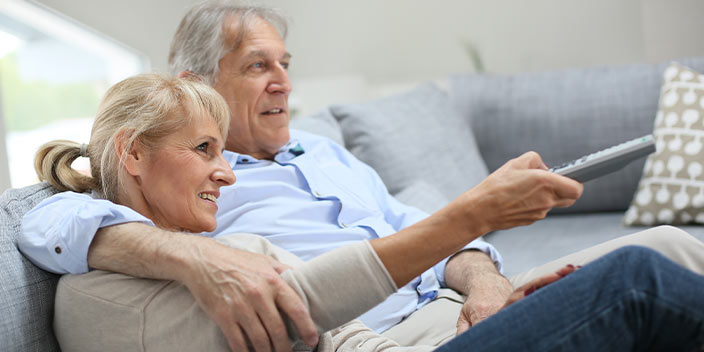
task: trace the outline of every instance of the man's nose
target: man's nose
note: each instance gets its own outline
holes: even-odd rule
[[[274,71],[270,82],[267,88],[267,92],[272,94],[276,93],[288,95],[292,89],[290,81],[287,70],[281,65],[277,65],[276,69]]]

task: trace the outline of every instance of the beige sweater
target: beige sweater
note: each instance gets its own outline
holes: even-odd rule
[[[54,324],[55,333],[63,351],[225,351],[229,348],[219,328],[199,307],[190,293],[183,285],[172,281],[142,279],[120,274],[98,271],[94,271],[81,275],[65,275],[60,281],[57,289]],[[318,351],[432,351],[430,346],[400,347],[394,342],[375,333],[354,318],[381,302],[397,289],[393,281],[368,242],[362,242],[332,251],[307,262],[303,262],[292,254],[272,245],[260,235],[234,234],[219,237],[218,241],[232,247],[268,255],[294,268],[281,274],[285,281],[295,289],[309,308],[312,317],[321,333]],[[295,351],[309,351],[310,349],[294,337],[292,343]],[[289,321],[289,336],[298,336]]]

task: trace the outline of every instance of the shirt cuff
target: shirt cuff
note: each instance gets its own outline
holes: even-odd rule
[[[18,241],[18,245],[22,251],[33,263],[46,270],[61,274],[67,273],[78,274],[89,271],[87,260],[88,251],[97,230],[104,227],[129,222],[139,222],[154,225],[151,221],[137,212],[127,207],[115,204],[106,200],[95,199],[87,195],[70,192],[64,192],[46,199],[24,216],[22,225],[23,234]]]
[[[456,254],[466,250],[477,250],[481,251],[489,256],[497,268],[497,269],[503,276],[503,261],[502,257],[496,248],[492,245],[480,238],[478,238],[467,245],[462,249],[454,254]],[[445,270],[448,260],[453,256],[448,256],[433,267],[436,276],[441,287],[447,287],[445,281]]]

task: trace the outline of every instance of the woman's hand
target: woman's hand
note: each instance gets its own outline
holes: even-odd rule
[[[533,280],[518,288],[511,294],[502,308],[503,309],[529,295],[535,291],[559,280],[570,274],[582,266],[576,266],[569,264],[562,268],[555,273],[546,275],[542,277]]]

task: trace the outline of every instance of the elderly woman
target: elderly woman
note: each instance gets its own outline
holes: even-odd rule
[[[130,208],[142,216],[144,222],[168,230],[198,233],[216,229],[215,216],[220,187],[232,185],[236,178],[222,154],[230,116],[226,103],[212,88],[197,82],[143,74],[123,81],[110,88],[102,102],[94,124],[89,146],[61,140],[48,143],[39,150],[34,164],[40,177],[59,189],[76,191],[72,196],[101,198]],[[609,255],[579,270],[569,266],[515,290],[504,310],[442,346],[442,350],[581,350],[647,349],[657,345],[676,349],[699,348],[704,340],[704,278],[682,268],[650,250],[630,247]],[[448,234],[441,242],[422,232],[390,236],[337,249],[305,263],[256,235],[234,234],[218,239],[227,246],[265,254],[293,268],[281,274],[305,301],[321,335],[317,351],[431,350],[428,346],[401,347],[352,319],[384,300],[400,286],[473,239]],[[229,345],[216,325],[201,309],[187,288],[177,282],[142,279],[94,270],[88,274],[62,277],[57,290],[54,329],[64,351],[96,350],[109,351],[144,350],[227,350]],[[92,177],[73,170],[70,164],[79,156],[90,157]],[[309,349],[295,338],[297,329],[289,323],[289,335],[295,350]],[[424,249],[430,246],[443,246],[441,253]],[[256,346],[252,349],[267,351],[271,346]],[[420,260],[407,261],[411,254]]]

